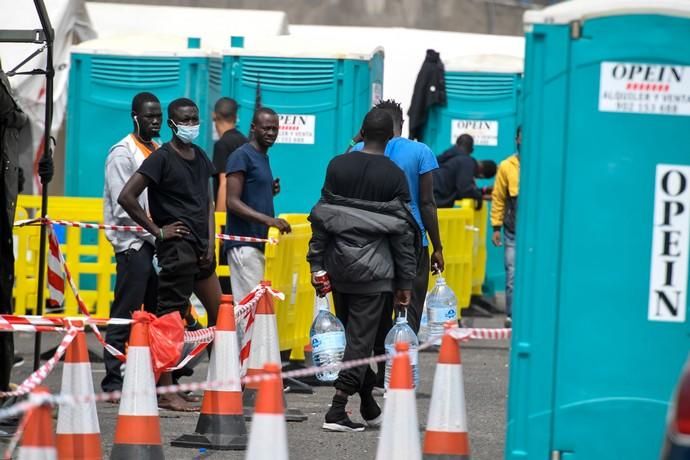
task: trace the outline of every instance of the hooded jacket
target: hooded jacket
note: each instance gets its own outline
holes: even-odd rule
[[[399,199],[388,202],[375,202],[342,197],[323,189],[321,199],[312,210],[309,217],[313,229],[307,257],[313,271],[326,270],[335,289],[340,292],[354,294],[365,294],[381,292],[391,292],[396,289],[411,289],[417,272],[418,254],[421,249],[421,234],[408,205]]]
[[[448,208],[453,207],[455,201],[464,198],[471,198],[481,202],[482,198],[482,191],[476,187],[475,176],[477,165],[476,160],[455,145],[436,158],[439,164],[439,169],[433,171],[433,182],[434,194],[437,207],[442,208]]]
[[[434,50],[429,49],[426,53],[426,57],[418,74],[415,84],[411,103],[408,111],[409,121],[409,139],[423,140],[422,136],[430,108],[435,105],[446,105],[447,101],[445,78],[445,70],[444,65],[440,58],[440,54]]]

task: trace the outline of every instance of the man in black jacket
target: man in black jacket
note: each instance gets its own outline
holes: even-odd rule
[[[347,361],[371,356],[379,325],[385,315],[391,316],[394,303],[404,308],[410,304],[412,287],[416,276],[418,255],[421,245],[421,235],[409,207],[410,196],[406,178],[402,170],[383,154],[387,143],[393,136],[393,120],[383,109],[373,109],[365,117],[361,132],[364,142],[363,150],[335,157],[329,164],[321,198],[310,214],[312,236],[307,257],[313,273],[323,270],[327,271],[332,285],[336,314],[346,328],[346,347],[343,359]],[[369,366],[364,365],[356,368],[341,370],[335,384],[336,392],[330,409],[326,415],[323,428],[332,431],[363,431],[364,425],[352,422],[345,411],[348,397],[358,392],[361,400],[360,412],[367,425],[375,426],[381,423],[381,410],[371,394],[377,378]],[[319,295],[324,295],[324,284],[320,284],[313,276],[312,281]]]

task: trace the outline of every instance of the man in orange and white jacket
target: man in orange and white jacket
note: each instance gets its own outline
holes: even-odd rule
[[[517,127],[516,142],[517,152],[501,162],[498,169],[492,195],[491,221],[493,229],[492,243],[496,246],[501,246],[501,229],[503,229],[503,242],[505,246],[504,259],[506,274],[506,327],[512,327],[512,299],[514,278],[515,256],[515,235],[519,189],[519,181],[521,134],[521,127]]]

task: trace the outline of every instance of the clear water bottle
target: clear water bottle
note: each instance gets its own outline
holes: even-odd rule
[[[314,364],[319,367],[341,363],[343,358],[346,343],[344,327],[338,318],[331,313],[329,303],[327,297],[320,297],[316,296],[316,304],[318,308],[318,312],[312,324],[310,331],[310,335]],[[316,374],[318,380],[326,382],[331,382],[337,379],[339,370],[325,370]]]
[[[453,321],[457,320],[457,298],[442,276],[438,274],[434,287],[427,297],[426,302],[428,318],[429,333],[431,338],[438,337],[434,341],[435,344],[440,344],[441,338],[444,332],[444,323],[448,321]]]
[[[413,374],[413,382],[415,389],[419,383],[418,356],[418,352],[419,342],[417,336],[407,322],[407,316],[406,311],[398,314],[394,325],[385,338],[385,346],[386,352],[389,357],[386,361],[385,374],[385,387],[387,390],[389,386],[393,360],[391,356],[395,353],[395,344],[398,342],[406,342],[409,346],[409,356]]]
[[[425,299],[422,314],[420,320],[420,326],[419,331],[417,335],[420,343],[424,343],[428,340],[429,336],[428,323],[428,314],[427,303]]]

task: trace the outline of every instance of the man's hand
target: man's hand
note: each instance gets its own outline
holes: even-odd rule
[[[211,266],[213,262],[215,254],[214,253],[215,246],[213,241],[210,241],[207,252],[199,258],[200,267],[205,269]]]
[[[311,283],[319,297],[324,297],[327,293],[331,291],[330,281],[317,281],[315,273],[311,273]]]
[[[431,272],[434,274],[438,274],[444,271],[445,267],[445,264],[443,255],[442,250],[434,250],[431,256]]]
[[[281,190],[280,182],[280,178],[276,178],[273,182],[273,195],[275,196],[279,194]]]
[[[502,246],[501,234],[501,230],[494,230],[492,237],[492,242],[494,246],[498,247]]]
[[[190,234],[189,230],[182,222],[178,221],[172,224],[166,225],[161,228],[161,232],[155,236],[163,240],[181,238]]]
[[[41,179],[41,184],[48,184],[52,180],[54,173],[54,165],[52,155],[48,156],[48,155],[43,154],[39,160],[38,169],[38,173]]]
[[[280,218],[274,218],[270,220],[269,221],[268,226],[277,228],[281,234],[291,233],[291,227],[289,223],[285,220]]]
[[[408,307],[411,303],[411,290],[405,289],[399,289],[395,291],[395,305],[402,307]]]

